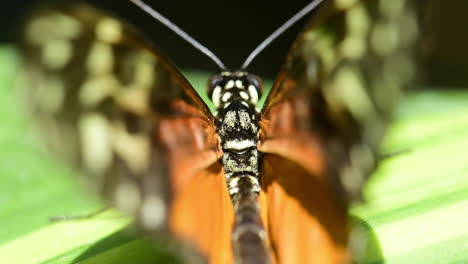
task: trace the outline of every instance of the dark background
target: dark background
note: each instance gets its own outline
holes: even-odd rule
[[[147,3],[164,15],[197,40],[214,52],[224,63],[230,69],[238,68],[254,48],[279,26],[309,2],[309,0],[300,0],[287,2],[258,0],[216,1],[166,1],[146,0]],[[218,69],[214,63],[179,37],[129,2],[125,0],[89,0],[91,2],[111,11],[136,26],[181,68],[201,69],[216,73]],[[276,75],[292,43],[303,27],[305,21],[301,21],[268,47],[251,65],[250,70],[260,75],[272,78]],[[0,19],[4,22],[0,24],[0,41],[6,41],[11,40],[16,30],[14,25],[21,20],[27,10],[37,4],[44,5],[44,1],[23,1],[17,2],[6,1],[0,11]]]
[[[310,0],[281,1],[245,0],[227,1],[223,0],[183,1],[165,1],[147,0],[148,3],[218,55],[228,68],[233,69],[239,67],[251,51],[265,38],[286,20],[307,4]],[[419,45],[424,68],[426,73],[422,83],[431,85],[468,87],[468,0],[415,0],[419,8],[423,34]],[[137,8],[126,0],[89,0],[117,14],[136,26],[155,42],[159,48],[179,66],[183,68],[200,69],[214,72],[218,70],[215,64],[180,38]],[[280,67],[291,44],[306,22],[302,20],[273,43],[256,58],[248,69],[264,77],[274,78]],[[9,41],[18,29],[15,25],[21,20],[27,10],[38,4],[44,5],[45,1],[22,0],[24,1],[5,1],[0,11],[0,41]]]

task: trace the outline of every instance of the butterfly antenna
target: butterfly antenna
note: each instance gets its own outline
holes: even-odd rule
[[[313,0],[301,10],[283,24],[270,35],[260,44],[253,50],[247,58],[242,65],[241,69],[245,70],[256,56],[266,48],[270,44],[283,33],[293,25],[299,20],[301,19],[318,6],[324,0]]]
[[[193,46],[207,56],[223,70],[227,70],[225,66],[219,58],[211,51],[206,47],[197,41],[184,31],[168,19],[158,12],[142,1],[138,0],[129,0],[134,4],[139,7],[145,12],[157,20]]]

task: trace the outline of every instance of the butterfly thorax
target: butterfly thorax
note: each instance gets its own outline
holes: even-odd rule
[[[260,185],[259,180],[259,154],[257,148],[259,125],[258,126],[259,114],[255,105],[258,100],[261,89],[261,82],[259,78],[254,75],[241,71],[235,72],[225,72],[215,75],[210,78],[208,90],[210,96],[217,109],[215,114],[218,131],[221,141],[222,148],[224,153],[222,160],[225,175],[231,197],[239,192],[239,182],[243,177],[256,187],[254,191],[258,193]]]
[[[261,182],[259,169],[261,161],[261,156],[257,148],[259,125],[259,112],[256,105],[261,92],[261,81],[257,76],[241,71],[225,72],[211,77],[209,83],[209,94],[216,107],[216,122],[223,152],[222,162],[228,188],[235,211],[235,223],[233,229],[232,239],[235,258],[244,260],[249,259],[268,259],[265,243],[265,232],[260,219],[259,208],[257,200],[261,187]],[[251,255],[254,251],[258,255]]]

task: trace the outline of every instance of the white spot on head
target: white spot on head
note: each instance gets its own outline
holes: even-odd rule
[[[249,85],[248,89],[250,96],[250,101],[254,104],[256,104],[258,101],[258,94],[257,90],[254,85]]]
[[[226,85],[225,87],[226,89],[230,89],[234,87],[234,83],[235,84],[233,80],[229,80]]]
[[[235,86],[240,89],[241,89],[245,88],[241,80],[236,80],[235,82]]]
[[[151,196],[144,201],[141,214],[143,224],[145,227],[153,230],[159,228],[163,222],[165,218],[166,213],[164,204],[161,198],[156,196]]]
[[[223,95],[222,100],[223,102],[227,102],[232,96],[232,93],[228,92],[227,92]]]
[[[247,75],[247,72],[243,71],[238,71],[233,74],[237,77],[243,77]]]
[[[230,102],[227,102],[224,106],[224,108],[227,108],[230,104]]]
[[[222,88],[220,86],[216,86],[214,90],[213,91],[212,96],[212,100],[215,106],[217,107],[219,106],[221,102],[220,100]]]
[[[248,103],[243,101],[241,102],[244,106],[249,107]]]
[[[238,94],[240,95],[242,99],[247,100],[249,100],[249,96],[246,92],[242,91]]]

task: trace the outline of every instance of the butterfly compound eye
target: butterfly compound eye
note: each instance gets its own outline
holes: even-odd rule
[[[208,96],[212,101],[217,108],[220,104],[222,88],[222,83],[224,79],[224,77],[220,74],[215,74],[209,78],[208,83],[207,92]]]
[[[257,103],[262,94],[262,81],[258,76],[248,73],[250,74],[247,74],[246,78],[248,82],[248,86],[247,87],[251,102],[255,104]]]
[[[219,86],[221,87],[221,85],[220,85],[223,80],[223,76],[220,74],[215,74],[210,77],[208,81],[207,92],[209,97],[212,98],[213,92],[216,87]]]

